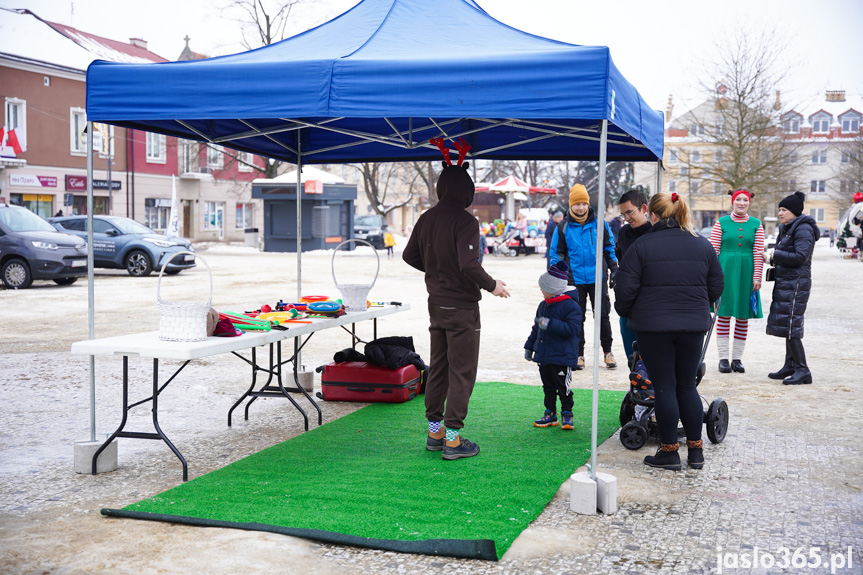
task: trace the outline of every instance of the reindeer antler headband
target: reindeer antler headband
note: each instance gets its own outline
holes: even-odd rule
[[[472,147],[460,137],[456,140],[452,140],[453,145],[459,153],[459,157],[456,164],[467,169],[470,163],[465,163],[464,161],[468,152]],[[445,146],[445,142],[443,136],[438,138],[432,138],[428,141],[439,148],[444,157],[443,167],[452,166],[452,163],[450,157],[450,150]]]

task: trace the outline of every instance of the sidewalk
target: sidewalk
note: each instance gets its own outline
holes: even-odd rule
[[[645,467],[640,460],[657,448],[652,442],[637,452],[624,449],[615,434],[598,449],[599,470],[617,476],[619,512],[610,516],[578,516],[569,511],[569,482],[499,562],[470,561],[338,547],[272,534],[104,518],[98,509],[124,506],[180,483],[180,464],[164,444],[120,439],[118,471],[97,476],[75,474],[72,469],[73,441],[89,438],[89,382],[87,358],[68,354],[70,342],[86,338],[86,282],[65,288],[46,285],[22,292],[0,291],[6,329],[0,335],[0,387],[5,425],[0,444],[0,573],[338,573],[381,574],[524,573],[719,573],[718,555],[723,553],[723,573],[830,573],[830,568],[796,569],[789,561],[798,547],[809,562],[851,555],[853,566],[835,573],[863,573],[863,384],[863,322],[860,302],[863,264],[839,258],[823,239],[816,248],[813,291],[806,317],[805,345],[816,383],[790,388],[765,378],[784,359],[784,341],[764,335],[764,320],[753,321],[744,361],[746,374],[718,374],[715,345],[708,351],[706,375],[699,389],[706,399],[725,398],[732,418],[725,442],[705,445],[706,467],[700,471],[669,472]],[[189,460],[190,479],[303,432],[301,419],[285,400],[261,400],[252,407],[249,421],[236,416],[232,429],[226,426],[226,411],[247,385],[248,369],[234,358],[221,356],[190,364],[160,398],[162,427]],[[545,265],[543,257],[505,258],[486,257],[484,263],[490,274],[507,282],[513,295],[509,300],[487,297],[482,302],[483,344],[478,379],[539,385],[536,366],[523,361],[521,352],[539,296],[536,280]],[[296,295],[294,256],[215,247],[201,253],[214,272],[214,306],[256,305]],[[154,329],[155,279],[107,273],[97,276],[97,337]],[[407,269],[400,259],[383,260],[372,299],[410,301],[413,310],[379,322],[379,334],[412,335],[422,357],[427,358],[427,320],[422,275]],[[110,433],[120,420],[119,358],[97,358],[97,431]],[[329,253],[303,254],[304,293],[333,293]],[[203,268],[171,278],[172,299],[191,299],[207,280]],[[599,370],[601,388],[626,389],[622,347],[616,336],[614,350],[621,368]],[[309,367],[326,362],[348,337],[342,342],[311,341],[302,357]],[[149,362],[130,362],[133,396],[149,391]],[[325,423],[362,405],[323,403]],[[374,260],[358,257],[344,263],[357,278],[368,271]],[[130,428],[150,430],[149,410],[132,414]],[[591,356],[586,370],[576,374],[574,386],[592,386]],[[760,559],[758,567],[730,568],[751,557],[757,546]],[[483,425],[468,416],[466,430]],[[789,567],[780,568],[787,547]],[[541,410],[542,394],[537,388],[537,410]],[[771,553],[777,565],[766,566]],[[588,350],[593,329],[587,328]]]

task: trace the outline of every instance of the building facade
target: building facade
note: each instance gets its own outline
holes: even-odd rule
[[[167,228],[174,187],[179,201],[180,235],[196,241],[244,240],[246,229],[256,227],[260,202],[251,200],[251,180],[261,175],[264,159],[203,143],[187,141],[146,132],[96,124],[92,138],[86,132],[86,67],[96,58],[125,62],[153,63],[167,60],[147,50],[146,42],[139,39],[121,42],[89,34],[65,25],[45,21],[29,11],[0,9],[4,33],[0,37],[0,89],[4,102],[0,143],[0,201],[21,205],[46,218],[59,214],[86,214],[88,139],[94,147],[94,213],[130,217],[160,232]]]
[[[757,195],[762,192],[762,199],[751,213],[762,220],[769,235],[777,226],[776,213],[778,200],[799,189],[807,194],[805,209],[823,229],[836,228],[855,191],[859,191],[860,184],[843,176],[843,167],[851,161],[850,142],[863,138],[863,104],[847,99],[844,91],[828,91],[822,100],[814,104],[811,109],[786,111],[781,117],[781,125],[772,127],[771,137],[782,144],[787,152],[782,161],[788,164],[787,177],[775,185],[771,191],[748,188]],[[731,211],[729,186],[711,174],[710,165],[727,161],[728,147],[715,145],[723,128],[718,110],[722,103],[721,98],[706,101],[693,109],[676,117],[671,116],[671,99],[667,110],[661,191],[682,193],[689,200],[697,228],[708,228],[720,217]],[[635,182],[656,189],[655,168],[646,164],[635,164]],[[764,195],[769,193],[769,201],[764,201]]]

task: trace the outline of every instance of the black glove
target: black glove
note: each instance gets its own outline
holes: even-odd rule
[[[525,349],[524,352],[524,358],[528,361],[533,361],[533,351],[529,349]]]
[[[617,273],[617,269],[609,272],[609,287],[610,289],[614,289],[615,285],[615,277]]]
[[[535,324],[542,330],[546,330],[549,324],[550,319],[546,317],[541,317],[541,316],[535,318]]]

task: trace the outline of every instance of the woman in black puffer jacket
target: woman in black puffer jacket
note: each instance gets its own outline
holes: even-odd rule
[[[767,375],[772,379],[783,379],[784,385],[812,384],[812,377],[807,365],[802,341],[805,310],[808,302],[811,286],[811,261],[815,243],[821,235],[814,218],[803,214],[805,194],[796,191],[779,202],[778,216],[780,223],[776,246],[771,254],[765,254],[765,262],[775,266],[775,282],[772,301],[767,323],[767,334],[786,338],[786,354],[785,363],[781,369]]]
[[[628,327],[635,331],[639,352],[654,385],[656,418],[662,446],[655,456],[648,456],[643,460],[647,465],[674,470],[681,470],[677,432],[678,419],[686,431],[689,468],[701,469],[704,461],[701,436],[703,421],[702,403],[696,388],[696,377],[701,358],[704,337],[710,326],[710,306],[721,296],[724,286],[724,276],[715,251],[709,242],[695,233],[684,197],[662,192],[653,196],[648,205],[652,228],[636,240],[626,252],[615,279],[615,308],[620,316],[628,318]]]

